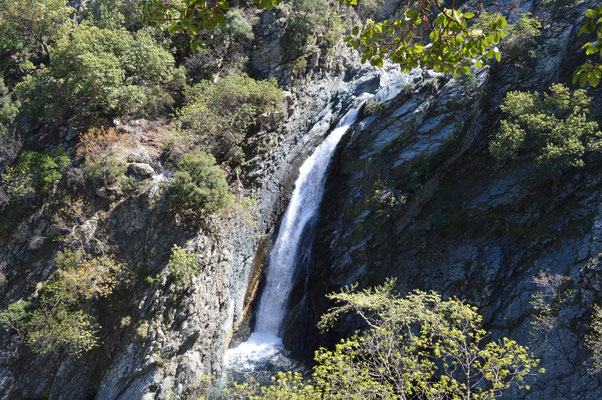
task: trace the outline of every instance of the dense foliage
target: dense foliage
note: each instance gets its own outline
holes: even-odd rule
[[[488,59],[502,60],[498,44],[507,35],[503,28],[507,25],[506,19],[499,14],[485,14],[492,22],[477,29],[470,27],[468,21],[475,16],[472,12],[463,12],[458,8],[447,9],[441,0],[423,0],[406,4],[404,11],[390,20],[376,21],[369,18],[352,29],[352,34],[345,37],[345,41],[362,53],[362,62],[368,61],[373,65],[382,67],[384,60],[388,59],[400,65],[402,69],[409,72],[414,67],[429,68],[439,72],[456,74],[470,73],[470,66],[483,67]],[[190,35],[193,49],[206,44],[197,36],[201,30],[212,30],[221,25],[226,25],[225,11],[229,9],[229,3],[225,1],[207,2],[175,2],[160,0],[142,0],[144,21],[151,26],[167,26],[170,32]],[[303,50],[315,31],[321,29],[318,25],[327,7],[313,8],[320,2],[315,0],[293,1],[293,15],[289,22],[285,36],[285,42],[291,49],[295,45]],[[598,86],[602,72],[602,67],[600,63],[589,60],[575,71],[574,80],[584,86],[587,82],[593,87]],[[586,17],[592,20],[584,25],[579,34],[596,33],[598,39],[602,36],[602,25],[598,16],[602,14],[602,7],[587,10]],[[361,15],[374,9],[379,4],[379,0],[339,0],[340,5],[357,8]],[[555,13],[571,4],[570,0],[544,0],[544,4]],[[587,55],[602,53],[600,39],[583,46]],[[268,10],[280,4],[280,0],[253,0],[261,9]],[[295,3],[309,5],[306,12],[295,11]],[[532,24],[531,28],[539,28]]]
[[[184,132],[194,135],[196,141],[209,151],[220,161],[226,160],[230,157],[235,146],[239,145],[251,128],[258,126],[258,118],[263,114],[272,113],[280,109],[284,97],[275,80],[257,81],[245,75],[232,75],[214,82],[204,81],[190,88],[187,92],[187,104],[178,113],[178,120]]]
[[[142,7],[143,17],[143,21],[152,26],[162,26],[167,25],[170,33],[182,33],[193,36],[191,39],[191,45],[194,51],[200,46],[204,48],[205,42],[195,37],[201,30],[213,30],[219,26],[226,26],[226,14],[230,6],[226,0],[209,2],[187,1],[178,2],[155,0],[141,0],[140,3]],[[280,3],[281,0],[253,0],[253,3],[265,10],[269,10]]]
[[[500,161],[517,158],[520,152],[535,152],[537,165],[541,168],[551,172],[560,172],[572,167],[580,167],[584,165],[583,156],[587,151],[600,149],[602,145],[602,134],[598,129],[598,123],[588,119],[590,99],[582,89],[572,92],[560,83],[551,87],[547,93],[541,94],[516,91],[508,93],[501,108],[504,116],[499,128],[489,146],[491,154]]]
[[[293,0],[291,3],[291,13],[288,18],[287,25],[283,38],[285,48],[289,53],[298,55],[306,52],[308,44],[316,40],[314,35],[321,30],[328,14],[329,6],[328,1],[324,0]]]
[[[9,91],[5,84],[4,79],[0,76],[0,139],[7,135],[16,116],[19,108],[19,104],[12,101]]]
[[[167,80],[173,75],[173,56],[155,42],[148,30],[142,30],[133,34],[122,28],[101,28],[83,23],[63,32],[49,52],[50,62],[48,68],[40,68],[19,85],[18,91],[21,96],[30,99],[26,106],[32,113],[47,121],[54,121],[83,114],[96,113],[103,115],[123,115],[142,108],[149,100],[147,96],[151,95],[149,88]]]
[[[30,1],[0,0],[0,7],[0,61],[0,74],[23,74],[35,67],[33,61],[38,61],[49,56],[50,47],[58,34],[69,20],[70,15],[74,12],[73,8],[69,7],[66,0],[36,0]]]
[[[530,13],[522,14],[520,19],[513,24],[509,24],[503,27],[502,30],[506,36],[504,40],[500,44],[501,49],[509,59],[516,59],[520,60],[529,55],[531,56],[535,55],[533,49],[536,37],[540,35],[542,25],[537,17],[532,17]],[[485,13],[479,15],[474,24],[471,28],[483,30],[499,19],[502,15],[498,13],[493,14],[489,13]]]
[[[215,164],[215,160],[213,156],[198,152],[184,155],[179,164],[179,169],[170,185],[166,191],[166,199],[171,208],[179,214],[190,214],[194,217],[199,217],[208,212],[213,212],[218,210],[229,203],[231,198],[228,189],[228,185],[223,170]]]

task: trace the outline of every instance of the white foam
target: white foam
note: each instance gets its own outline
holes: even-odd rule
[[[251,369],[256,365],[261,363],[271,358],[277,354],[283,351],[282,340],[275,335],[255,332],[250,335],[249,339],[238,346],[227,351],[224,358],[224,362],[226,367],[234,365],[241,369]]]

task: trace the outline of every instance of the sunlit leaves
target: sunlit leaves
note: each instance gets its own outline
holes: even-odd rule
[[[418,8],[408,8],[398,19],[379,22],[368,20],[363,27],[354,27],[351,34],[344,39],[354,48],[362,52],[362,62],[369,62],[374,66],[381,67],[387,58],[400,65],[405,72],[417,67],[425,67],[433,69],[438,72],[460,74],[473,64],[477,67],[483,67],[488,59],[501,60],[501,53],[497,45],[506,35],[503,28],[508,24],[502,16],[496,16],[485,29],[468,29],[468,20],[474,17],[474,13],[464,13],[460,10],[441,8],[437,0],[422,2]],[[351,1],[341,0],[341,4],[351,5]]]
[[[592,353],[591,358],[591,363],[588,370],[590,373],[595,374],[602,372],[602,309],[596,305],[593,311],[592,320],[589,326],[591,332],[586,337],[586,345]]]
[[[194,37],[202,30],[213,30],[219,26],[226,26],[226,18],[225,14],[230,7],[229,1],[223,0],[141,0],[139,4],[142,8],[143,22],[151,26],[166,28],[172,34],[180,33],[190,35],[192,39],[190,43],[193,51],[204,47],[205,43]],[[256,6],[264,10],[269,10],[280,3],[280,0],[253,0]]]
[[[582,46],[587,56],[593,56],[594,59],[589,58],[582,66],[578,67],[573,76],[573,84],[578,83],[582,88],[588,84],[593,87],[597,87],[602,77],[602,63],[599,62],[602,57],[602,4],[597,9],[588,9],[584,15],[588,19],[579,31],[579,35],[585,35],[594,34],[596,40],[590,41],[586,43]]]
[[[602,136],[597,123],[588,119],[590,99],[584,90],[578,90],[572,93],[564,85],[558,84],[552,86],[547,94],[519,92],[508,92],[501,107],[504,117],[489,146],[490,153],[499,161],[503,161],[517,158],[521,151],[535,152],[537,167],[550,172],[560,172],[573,167],[580,167],[584,165],[583,156],[588,151],[598,150],[602,148]]]

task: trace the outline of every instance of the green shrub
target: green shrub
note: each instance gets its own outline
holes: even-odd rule
[[[70,311],[69,309],[60,307],[50,309],[46,308],[39,309],[35,311],[28,327],[28,333],[26,343],[35,353],[42,354],[54,353],[64,349],[69,355],[77,357],[99,345],[99,340],[96,334],[98,327],[94,322],[93,317],[80,310]]]
[[[18,102],[14,102],[11,98],[9,91],[5,84],[4,80],[0,75],[0,138],[7,133],[9,129],[12,125],[15,118],[18,112],[20,105]]]
[[[308,44],[315,42],[315,38],[313,34],[316,28],[313,26],[303,18],[294,15],[289,18],[285,32],[282,39],[283,41],[284,48],[289,55],[294,56],[306,54],[308,48]]]
[[[40,152],[30,151],[23,151],[15,166],[7,167],[2,178],[2,184],[4,189],[12,200],[16,200],[29,193],[43,194],[51,190],[54,184],[61,179],[63,170],[69,165],[70,161],[69,157],[64,154],[64,149],[60,147],[53,150]]]
[[[168,270],[170,274],[174,279],[175,284],[178,286],[183,286],[192,283],[193,279],[200,271],[200,266],[196,261],[196,257],[194,253],[187,252],[183,249],[176,245],[172,246],[172,252],[170,257]]]
[[[535,152],[538,167],[551,172],[560,172],[572,167],[580,167],[584,165],[583,156],[586,151],[599,150],[602,146],[602,134],[598,129],[597,122],[588,120],[590,99],[584,90],[578,90],[572,93],[560,83],[552,86],[546,94],[519,92],[508,92],[501,108],[504,118],[489,147],[491,154],[499,161],[516,159],[521,151]]]
[[[302,56],[292,63],[291,72],[296,76],[303,76],[303,75],[307,69],[307,61],[306,57]]]
[[[342,13],[336,11],[330,10],[324,22],[324,31],[322,35],[322,43],[326,48],[328,50],[332,49],[344,36],[347,21],[345,17]]]
[[[14,122],[20,107],[20,103],[13,101],[1,75],[0,76],[0,176],[2,176],[5,167],[13,162],[17,155],[20,149],[21,143],[14,128]],[[7,194],[3,190],[2,185],[0,185],[0,206],[8,200]]]
[[[591,362],[587,372],[594,374],[602,373],[602,308],[594,304],[594,308],[592,314],[592,319],[589,325],[590,332],[586,337],[585,343],[587,347],[591,352]]]
[[[207,212],[215,212],[230,202],[230,196],[224,172],[216,164],[213,156],[198,152],[191,154],[185,154],[178,165],[180,169],[176,174],[171,184],[166,191],[166,199],[171,209],[178,213],[193,212],[197,217]]]
[[[245,50],[254,38],[253,27],[239,9],[230,8],[225,15],[225,26],[218,25],[214,31],[201,31],[197,37],[205,42],[206,46],[195,52],[193,56],[186,60],[185,64],[190,74],[195,80],[202,79],[213,80],[215,76],[221,76],[242,73],[248,61]],[[188,43],[182,43],[184,46],[183,53],[189,49]]]
[[[197,135],[204,148],[208,148],[219,160],[227,159],[233,147],[239,144],[252,127],[256,125],[257,118],[262,114],[276,111],[281,108],[284,97],[275,80],[257,81],[245,75],[231,75],[219,80],[215,83],[204,81],[190,88],[187,94],[187,105],[178,112],[178,121],[184,132]]]
[[[81,251],[74,251],[68,249],[57,253],[56,260],[57,271],[50,282],[46,283],[44,289],[46,294],[53,299],[60,299],[61,303],[72,304],[82,301],[92,300],[109,296],[117,286],[126,276],[126,269],[125,265],[117,261],[113,257],[104,255],[96,257],[85,256]]]
[[[95,0],[95,1],[87,3],[83,13],[83,18],[91,22],[100,28],[117,28],[124,27],[129,31],[134,31],[139,30],[142,26],[141,20],[139,15],[138,0]]]
[[[385,107],[385,103],[381,102],[377,103],[371,103],[366,105],[364,109],[364,114],[367,115],[375,115],[380,114],[384,111]]]
[[[384,217],[388,219],[397,214],[397,211],[406,204],[408,196],[393,188],[390,183],[378,180],[374,186],[374,190],[371,195],[369,201],[371,208],[375,213],[377,217]]]
[[[167,81],[173,72],[174,59],[172,55],[158,44],[148,30],[141,30],[135,33],[131,33],[122,28],[98,28],[85,22],[63,32],[50,50],[50,62],[47,68],[40,68],[18,85],[16,90],[21,98],[27,99],[27,111],[39,119],[49,121],[57,121],[76,115],[91,113],[99,113],[110,116],[127,114],[143,108],[147,100],[147,89]]]
[[[143,321],[136,327],[135,332],[137,338],[142,341],[146,339],[148,336],[150,328],[148,321]]]
[[[67,5],[67,0],[30,0],[26,1],[0,0],[0,75],[10,76],[19,75],[26,71],[30,70],[34,67],[32,60],[36,62],[47,54],[65,24],[69,21],[69,17],[75,10]]]
[[[126,163],[115,155],[101,155],[103,154],[91,157],[85,161],[84,168],[85,176],[93,185],[103,187],[117,187],[122,190],[128,190],[132,188],[134,184],[131,178],[126,175],[127,168]]]
[[[78,357],[99,344],[99,339],[97,335],[98,327],[94,319],[83,306],[86,302],[107,297],[126,276],[125,266],[109,256],[89,257],[81,252],[67,249],[57,254],[55,261],[57,269],[48,281],[43,284],[35,307],[29,302],[12,303],[5,312],[0,313],[0,322],[16,329],[20,334],[25,336],[25,342],[33,351],[39,354],[58,353],[64,350],[70,355]]]
[[[226,25],[221,27],[221,25],[216,28],[214,33],[217,40],[228,41],[227,46],[232,46],[233,43],[248,40],[253,40],[254,36],[252,27],[248,21],[244,18],[238,9],[230,9],[225,15],[226,21]]]
[[[1,324],[22,333],[28,326],[33,315],[34,307],[31,302],[23,301],[19,301],[9,305],[7,309],[0,313],[0,324]]]

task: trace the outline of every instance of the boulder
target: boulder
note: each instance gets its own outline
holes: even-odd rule
[[[155,171],[149,164],[143,163],[129,163],[127,169],[129,174],[131,174],[144,178],[150,177],[150,176],[154,175]]]

